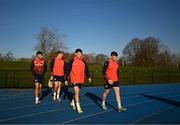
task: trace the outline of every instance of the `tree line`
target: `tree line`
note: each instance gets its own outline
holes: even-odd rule
[[[170,49],[169,49],[167,45],[163,44],[161,40],[157,38],[153,37],[148,37],[144,39],[135,38],[130,41],[125,47],[123,50],[123,54],[122,59],[125,60],[128,65],[139,66],[143,66],[160,67],[158,66],[167,67],[174,67],[172,66],[179,67],[180,65],[180,53],[172,53]]]
[[[161,67],[159,66],[166,67],[180,67],[180,53],[172,53],[168,46],[164,44],[161,40],[155,37],[148,37],[143,39],[135,38],[133,39],[124,47],[122,57],[121,55],[118,62],[124,66],[136,66],[155,67]],[[45,59],[48,61],[55,57],[57,50],[62,50],[66,53],[64,53],[65,57],[65,60],[71,60],[74,54],[68,52],[68,48],[65,43],[66,34],[62,33],[57,29],[55,28],[42,27],[40,31],[36,36],[38,41],[36,45],[34,46],[34,50],[41,50],[44,54]],[[108,59],[108,55],[106,55],[102,53],[98,54],[94,53],[89,53],[91,54],[84,54],[84,59],[90,64],[103,64],[104,61]],[[21,61],[30,61],[31,59],[35,57],[33,55],[32,58],[23,58],[17,59],[15,58],[13,53],[12,52],[8,52],[4,55],[0,53],[0,60],[8,61],[12,61],[16,60]]]

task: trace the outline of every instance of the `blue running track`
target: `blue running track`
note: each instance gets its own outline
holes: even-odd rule
[[[50,89],[43,89],[42,93],[41,104],[37,105],[34,104],[34,89],[0,89],[0,124],[101,124],[156,124],[180,124],[180,84],[154,84],[152,85],[137,85],[121,86],[122,105],[126,107],[127,111],[122,113],[117,112],[117,107],[113,91],[111,90],[107,98],[107,110],[102,110],[101,105],[101,95],[103,91],[103,87],[85,87],[81,89],[80,98],[80,102],[83,110],[83,114],[79,114],[70,107],[69,108],[70,101],[73,95],[72,89],[69,89],[69,93],[67,97],[61,96],[62,102],[53,101],[52,98],[53,91]]]

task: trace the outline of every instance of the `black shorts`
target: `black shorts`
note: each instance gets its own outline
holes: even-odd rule
[[[83,84],[78,83],[74,84],[76,83],[72,83],[73,88],[77,86],[79,87],[80,90],[83,86]]]
[[[44,75],[39,74],[35,74],[37,75],[34,75],[34,83],[38,83],[42,84],[44,79]]]
[[[54,75],[53,77],[53,81],[56,82],[56,81],[60,82],[64,82],[64,76],[58,76]]]
[[[113,84],[111,86],[109,83],[105,83],[104,86],[105,89],[109,89],[115,87],[119,87],[119,82],[117,81],[118,82],[113,82]]]

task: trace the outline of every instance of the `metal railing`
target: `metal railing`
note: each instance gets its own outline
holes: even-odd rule
[[[163,83],[180,82],[180,70],[174,71],[146,71],[148,70],[142,71],[124,70],[120,70],[119,73],[119,78],[121,83],[124,84],[129,84],[148,83]],[[0,88],[16,88],[29,87],[33,87],[33,77],[31,71],[27,70],[0,70]],[[93,81],[92,83],[88,83],[85,85],[91,85],[89,86],[98,85],[103,85],[103,80],[102,71],[97,71],[97,70],[95,71],[91,71],[91,76],[93,77]],[[45,85],[43,86],[47,86],[47,84],[46,84],[49,78],[49,70],[45,75],[44,83]]]

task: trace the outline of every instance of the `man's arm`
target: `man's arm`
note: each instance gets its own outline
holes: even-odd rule
[[[54,60],[55,59],[51,60],[50,65],[50,74],[52,77],[53,73],[54,61]]]
[[[89,69],[87,64],[83,59],[83,61],[85,65],[85,73],[87,78],[90,78]]]
[[[106,61],[103,66],[103,67],[102,71],[104,72],[102,72],[104,77],[106,77],[106,71],[109,65],[109,61]]]
[[[71,60],[67,63],[66,68],[66,79],[69,80],[69,76],[72,69],[72,64],[74,60]]]
[[[35,74],[34,67],[34,59],[31,64],[30,69],[34,77]]]
[[[46,73],[47,69],[46,61],[44,61],[44,75]]]
[[[64,61],[64,80],[67,81],[68,69],[68,63]]]

